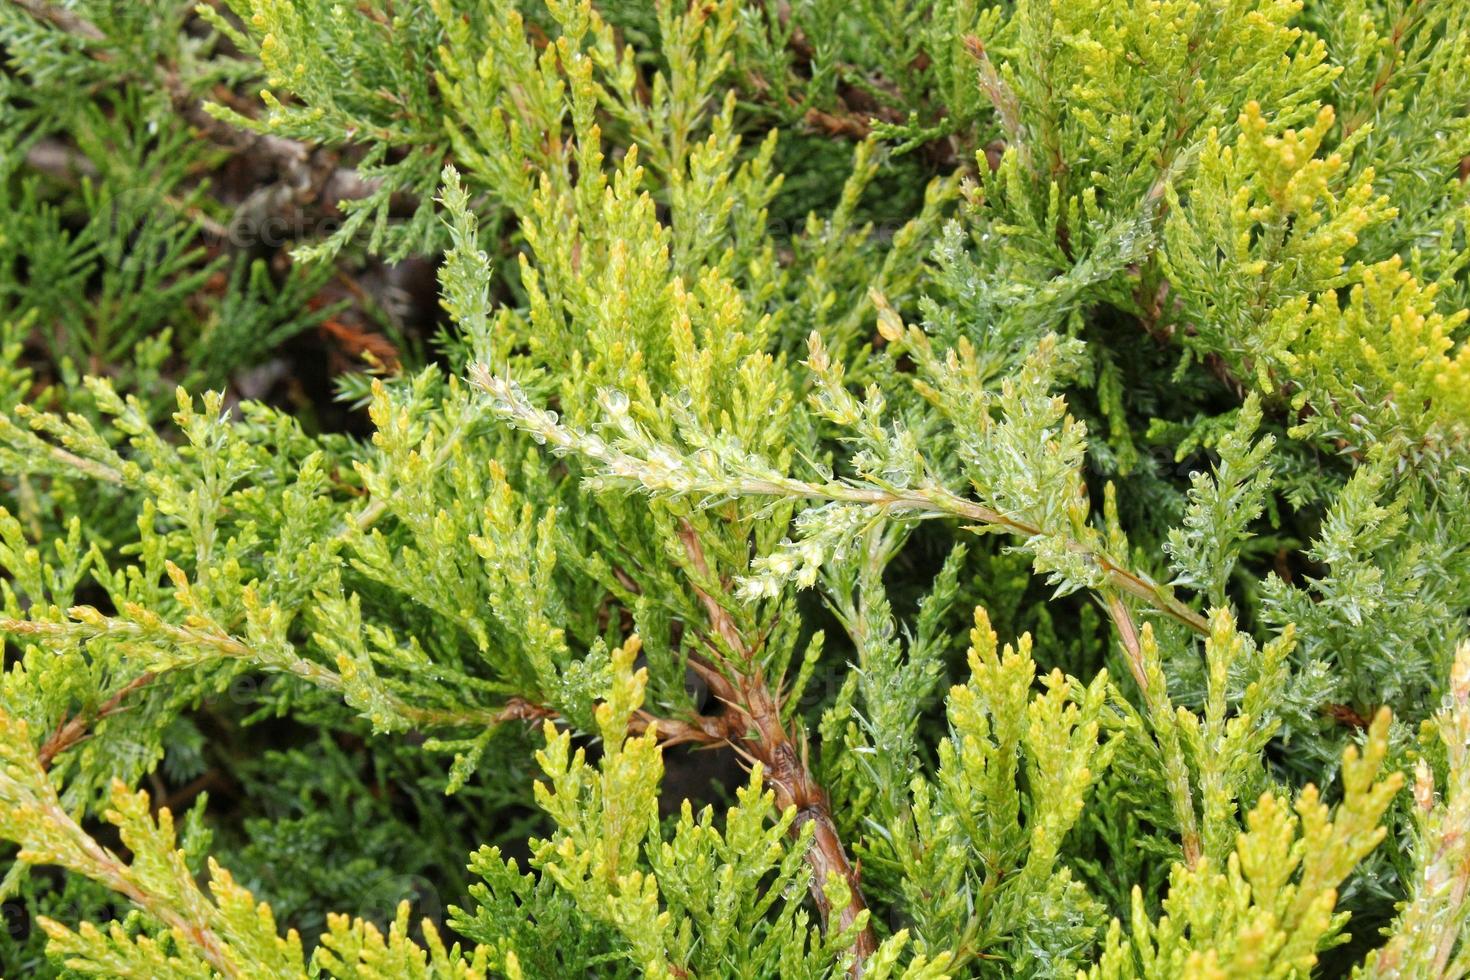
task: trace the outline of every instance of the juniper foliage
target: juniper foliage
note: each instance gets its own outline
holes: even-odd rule
[[[1470,973],[1470,5],[1442,0],[1018,0],[1014,3],[505,0],[6,0],[0,17],[0,825],[6,975],[174,977],[971,976],[1452,978]],[[410,288],[432,271],[431,309]]]

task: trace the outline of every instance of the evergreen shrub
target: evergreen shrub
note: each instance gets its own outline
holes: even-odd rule
[[[467,978],[478,977],[1467,977],[1470,957],[1470,2],[1450,0],[5,0],[0,5],[0,845],[5,976]]]

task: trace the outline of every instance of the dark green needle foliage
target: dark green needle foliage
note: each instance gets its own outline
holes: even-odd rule
[[[1449,0],[790,0],[0,0],[0,903],[0,974],[17,977],[259,978],[732,977],[1461,978],[1470,972],[1470,4]]]

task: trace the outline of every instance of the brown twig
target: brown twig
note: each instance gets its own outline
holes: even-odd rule
[[[369,356],[389,374],[396,374],[400,368],[399,353],[396,347],[380,333],[368,330],[342,319],[327,316],[318,326],[320,331],[339,344],[342,350],[350,356]]]
[[[1013,89],[1000,75],[989,58],[983,42],[977,35],[965,35],[963,42],[968,52],[979,65],[980,88],[996,111],[1007,145],[1016,147],[1021,163],[1029,169],[1032,163],[1023,125],[1020,101]]]
[[[98,722],[125,709],[124,702],[129,695],[152,682],[156,675],[150,672],[145,672],[127,683],[92,712],[79,712],[60,724],[45,740],[38,750],[37,757],[42,769],[48,769],[56,756],[72,747],[89,735],[89,729]]]
[[[534,721],[558,717],[558,713],[552,708],[532,702],[518,696],[512,696],[504,707],[499,711],[496,717],[497,723],[505,723],[511,721]]]
[[[807,109],[804,120],[808,125],[827,135],[845,137],[860,141],[867,138],[871,132],[871,125],[869,120],[858,114],[836,114],[825,112],[816,108]]]
[[[1422,0],[1413,0],[1395,21],[1391,29],[1390,40],[1390,49],[1384,58],[1371,86],[1368,104],[1359,108],[1343,121],[1343,134],[1345,139],[1375,116],[1396,70],[1403,47],[1404,39],[1413,26],[1422,5]]]
[[[1339,724],[1357,730],[1365,730],[1370,726],[1372,714],[1371,710],[1366,717],[1351,705],[1339,703],[1330,703],[1322,707],[1322,714]]]
[[[1121,597],[1110,593],[1105,598],[1108,613],[1118,631],[1120,639],[1126,655],[1130,672],[1146,700],[1149,693],[1149,685],[1143,662],[1141,643],[1135,624]]]
[[[165,795],[159,793],[154,802],[154,812],[165,809],[175,814],[192,805],[197,798],[211,789],[224,790],[231,788],[234,784],[220,769],[212,768],[183,786],[173,790]]]
[[[726,677],[716,669],[704,673],[713,693],[727,701],[730,709],[721,717],[730,742],[761,762],[780,808],[795,808],[797,817],[791,828],[796,833],[804,824],[813,824],[813,836],[805,857],[812,872],[810,891],[824,922],[832,929],[832,909],[824,885],[832,875],[845,881],[852,899],[837,917],[836,928],[849,930],[866,907],[857,871],[850,862],[831,815],[828,796],[808,768],[804,742],[798,747],[780,719],[780,706],[740,630],[719,599],[696,583],[693,588],[705,609],[712,630],[735,661],[734,677]],[[690,567],[702,582],[712,579],[698,534],[688,521],[684,521],[679,533]],[[852,975],[861,976],[865,961],[878,947],[871,927],[865,926],[856,935]],[[715,677],[725,688],[716,689]]]
[[[1173,708],[1167,692],[1161,684],[1156,688],[1150,684],[1144,656],[1143,639],[1126,603],[1120,595],[1110,591],[1103,594],[1108,613],[1117,630],[1128,661],[1129,670],[1140,688],[1145,708],[1151,721],[1155,739],[1165,759],[1166,781],[1172,800],[1181,835],[1181,847],[1187,868],[1195,868],[1203,856],[1202,843],[1187,775],[1188,771],[1172,716]]]

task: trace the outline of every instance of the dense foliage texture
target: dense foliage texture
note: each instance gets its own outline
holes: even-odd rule
[[[695,0],[0,0],[0,830],[4,976],[454,978],[489,977],[1466,977],[1470,965],[1470,5],[1459,0]]]

